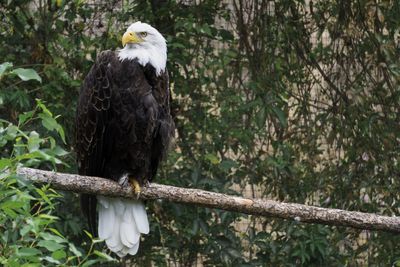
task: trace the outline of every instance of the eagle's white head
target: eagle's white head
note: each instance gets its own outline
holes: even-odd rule
[[[156,74],[158,75],[165,70],[167,58],[167,50],[165,38],[154,28],[148,24],[139,21],[130,25],[122,38],[123,49],[119,50],[118,56],[121,61],[127,59],[131,60],[138,59],[139,64],[144,66],[149,62],[156,70]]]

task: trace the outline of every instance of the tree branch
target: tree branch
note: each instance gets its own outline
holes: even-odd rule
[[[163,199],[174,202],[196,205],[255,215],[288,219],[293,219],[300,222],[325,224],[330,225],[351,227],[360,229],[377,230],[400,233],[400,218],[396,217],[380,216],[375,214],[316,207],[299,204],[289,203],[284,203],[271,200],[261,199],[252,199],[233,196],[196,189],[183,188],[152,183],[148,187],[142,188],[141,199]],[[20,168],[16,171],[19,175],[38,183],[47,183],[57,189],[79,193],[85,193],[118,197],[131,198],[136,198],[136,196],[130,187],[122,187],[116,182],[103,178],[83,176],[46,171],[28,168]]]

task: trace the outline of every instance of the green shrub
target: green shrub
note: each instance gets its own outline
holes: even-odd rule
[[[57,122],[57,118],[48,110],[42,101],[38,100],[34,110],[20,114],[16,125],[4,120],[0,119],[0,147],[1,151],[0,172],[0,264],[7,266],[88,266],[107,261],[115,261],[108,255],[95,249],[95,244],[101,242],[88,235],[89,245],[77,244],[70,240],[58,227],[59,219],[55,212],[57,206],[62,195],[49,187],[49,185],[37,185],[16,174],[16,169],[21,166],[48,168],[56,170],[58,165],[66,165],[61,159],[68,153],[60,146],[56,144],[60,141],[65,141],[63,127]],[[0,78],[8,78],[14,75],[18,76],[22,81],[33,80],[41,81],[40,76],[32,69],[25,69],[21,68],[13,69],[11,63],[2,63],[0,67]],[[41,130],[48,135],[42,135],[31,129],[32,124],[36,124],[34,128],[39,129],[37,122],[42,125]]]

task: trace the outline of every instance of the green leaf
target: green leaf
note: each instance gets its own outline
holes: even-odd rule
[[[33,152],[39,150],[40,146],[40,145],[43,141],[43,139],[39,138],[39,134],[35,131],[31,131],[33,132],[30,132],[28,142],[28,148],[29,152]]]
[[[37,245],[41,247],[43,247],[52,252],[64,248],[64,246],[63,245],[58,243],[54,241],[48,240],[40,240]]]
[[[272,109],[275,114],[278,118],[282,126],[285,127],[287,126],[287,122],[286,117],[284,113],[280,108],[273,106],[272,105]]]
[[[80,266],[85,267],[86,267],[94,265],[100,261],[96,259],[97,260],[90,260],[86,261]]]
[[[57,242],[58,243],[63,243],[67,241],[62,237],[60,237],[60,236],[45,232],[41,232],[43,233],[40,233],[40,235],[43,239]],[[52,215],[53,219],[55,218]],[[56,217],[55,217],[56,219],[58,218]]]
[[[57,130],[57,131],[59,134],[64,144],[66,144],[65,135],[63,128],[60,126]]]
[[[99,243],[101,243],[105,241],[102,239],[97,238],[93,238],[92,241],[94,244]]]
[[[24,81],[32,80],[36,80],[40,82],[41,84],[42,80],[41,78],[34,69],[16,68],[18,69],[14,69],[11,73],[17,74],[19,78]]]
[[[12,140],[17,137],[18,132],[18,128],[14,125],[11,125],[11,123],[7,128],[6,134],[5,138],[9,140]]]
[[[53,216],[48,214],[41,214],[37,217],[41,218],[46,219],[53,221],[53,220],[57,220],[60,219],[56,216]],[[50,200],[48,204],[51,205],[51,201]]]
[[[1,158],[0,161],[0,170],[4,169],[5,168],[10,167],[12,163],[12,160],[8,158]]]
[[[52,228],[49,228],[50,231],[54,233],[58,236],[64,239],[65,239],[63,235],[56,229]]]
[[[93,239],[93,235],[89,232],[85,230],[84,229],[85,234],[91,239]]]
[[[109,261],[115,261],[115,259],[110,256],[109,255],[104,253],[97,250],[95,250],[92,252],[96,255]]]
[[[40,195],[43,200],[50,205],[51,203],[51,201],[50,200],[46,194],[42,189],[36,188],[36,192]],[[47,215],[43,214],[42,214],[40,215],[44,217],[43,218]],[[50,219],[52,219],[51,217]]]
[[[200,27],[200,32],[204,33],[208,36],[212,37],[213,36],[211,32],[211,30],[208,24],[205,24]]]
[[[36,99],[37,105],[44,113],[52,117],[53,116],[52,113],[51,113],[40,99]]]
[[[43,265],[39,263],[23,263],[25,264],[21,265],[21,267],[40,267]],[[39,258],[30,258],[29,260],[35,261],[39,261],[41,259]],[[17,266],[19,266],[18,264]]]
[[[25,226],[21,228],[20,233],[20,234],[22,237],[26,235],[33,227],[32,225],[25,225]]]
[[[1,64],[0,67],[0,77],[2,76],[5,71],[13,66],[13,64],[9,62],[5,62]]]
[[[226,171],[230,171],[231,169],[232,168],[237,167],[237,163],[234,161],[230,159],[226,159],[221,162],[219,167],[223,170]]]
[[[45,260],[51,263],[57,264],[57,266],[59,266],[61,262],[51,257],[47,256],[43,258]]]
[[[58,260],[66,258],[67,255],[65,251],[61,250],[56,250],[58,251],[54,251],[51,256],[52,256],[53,259]]]
[[[22,249],[18,250],[17,255],[23,257],[32,256],[42,254],[40,250],[35,248],[20,248]]]
[[[50,149],[54,149],[56,146],[56,140],[52,137],[50,136],[48,140],[50,141]]]
[[[25,113],[19,115],[18,118],[19,116],[19,123],[18,121],[19,126],[20,126],[26,122],[26,120],[31,119],[29,118],[33,118],[32,117],[35,112],[36,111],[31,111],[27,112],[23,112]]]
[[[52,117],[45,113],[41,113],[40,115],[39,113],[39,119],[40,117],[42,121],[42,125],[47,129],[51,131],[56,129],[60,126],[59,125],[56,120]]]
[[[3,209],[4,208],[17,209],[22,207],[26,204],[22,201],[19,201],[10,200],[3,202],[0,206]]]
[[[210,163],[215,165],[219,163],[219,158],[214,154],[208,153],[210,154],[206,154],[205,156],[205,160],[206,158],[209,162],[210,160]]]
[[[63,142],[65,143],[65,134],[63,129],[59,123],[52,117],[49,114],[45,113],[41,113],[38,115],[40,119],[41,118],[43,126],[50,131],[56,130],[59,134]]]
[[[10,217],[13,219],[17,217],[17,213],[15,213],[12,209],[5,207],[1,209],[5,212],[3,213],[5,213]]]
[[[53,150],[54,154],[60,157],[62,156],[66,156],[64,155],[68,154],[68,152],[60,147],[61,146],[56,146]]]
[[[75,256],[80,257],[82,256],[82,253],[77,249],[73,243],[69,243],[69,249]]]

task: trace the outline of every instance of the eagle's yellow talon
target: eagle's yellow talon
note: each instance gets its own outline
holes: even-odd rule
[[[134,190],[135,194],[140,195],[141,191],[141,187],[137,179],[136,179],[132,177],[130,177],[129,180],[133,189],[133,192]]]

